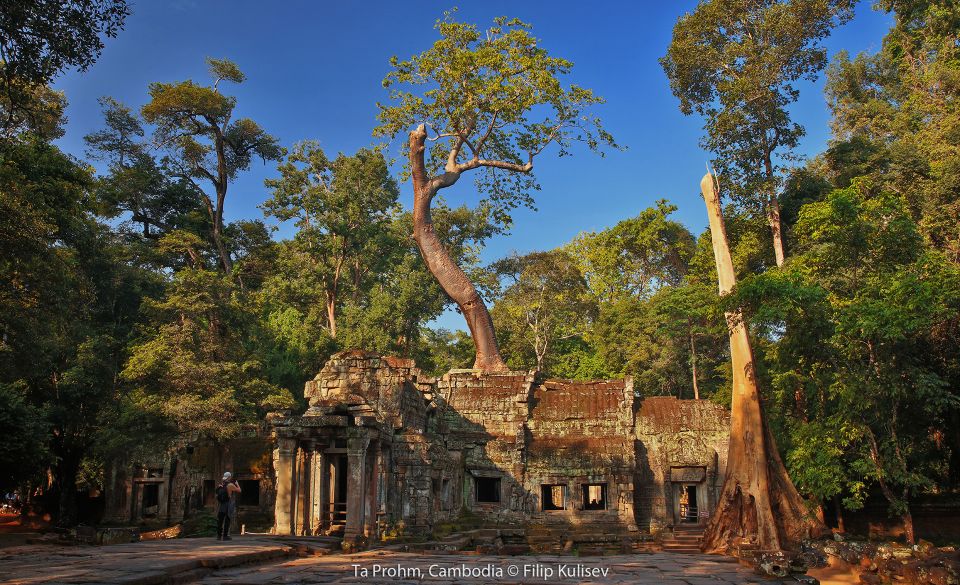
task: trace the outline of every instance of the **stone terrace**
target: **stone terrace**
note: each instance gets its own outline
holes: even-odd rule
[[[210,585],[304,583],[474,583],[564,583],[726,585],[750,583],[778,583],[763,579],[728,559],[701,555],[648,554],[583,557],[549,555],[503,556],[484,556],[465,554],[417,554],[376,550],[353,555],[337,554],[296,558],[297,540],[248,536],[235,538],[231,543],[219,543],[210,538],[146,542],[98,547],[70,547],[32,546],[3,549],[0,554],[0,583],[23,584],[58,583],[118,583],[135,584],[202,583]],[[429,574],[431,565],[436,573],[454,567],[491,567],[502,571],[503,577],[434,577]],[[562,577],[557,573],[561,564],[584,571],[607,569],[607,575],[593,578]],[[423,575],[404,578],[372,575],[376,567],[418,569]],[[537,567],[529,575],[523,576],[524,566]],[[368,570],[368,576],[358,575],[360,567]],[[543,575],[546,570],[554,570],[552,577]]]

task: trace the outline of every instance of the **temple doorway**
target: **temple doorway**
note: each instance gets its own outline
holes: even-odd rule
[[[348,493],[347,488],[348,458],[345,453],[328,455],[329,466],[328,470],[330,499],[327,505],[327,515],[331,526],[342,526],[346,524],[347,504]]]
[[[699,523],[699,511],[697,495],[697,486],[694,484],[680,485],[679,514],[679,523]]]

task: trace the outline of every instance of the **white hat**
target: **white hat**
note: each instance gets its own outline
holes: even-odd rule
[[[232,476],[231,472],[228,471],[223,474],[222,480],[227,481],[225,480],[229,480]]]

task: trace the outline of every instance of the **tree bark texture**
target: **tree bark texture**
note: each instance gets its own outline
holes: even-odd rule
[[[57,526],[62,527],[72,527],[77,525],[78,520],[77,492],[76,487],[80,464],[80,457],[68,451],[68,454],[64,455],[55,467],[57,488],[58,508],[58,515]]]
[[[694,392],[694,399],[699,401],[700,397],[698,383],[697,356],[694,336],[691,331],[689,336],[691,355],[692,383]]]
[[[782,225],[780,207],[776,195],[771,195],[768,204],[767,214],[769,223],[771,230],[776,263],[779,268],[784,265],[785,257],[782,234]]]
[[[826,527],[809,512],[787,473],[779,454],[773,436],[765,420],[757,382],[748,331],[740,310],[725,313],[728,326],[733,374],[730,439],[725,481],[717,505],[704,534],[701,549],[709,553],[734,553],[740,545],[771,551],[796,549],[803,539],[826,533]],[[736,282],[719,200],[713,176],[707,173],[701,181],[701,189],[707,208],[721,296],[729,294]]]
[[[215,188],[217,200],[213,221],[213,236],[225,273],[230,274],[232,270],[232,260],[223,240],[223,220],[224,206],[229,178],[227,167],[227,158],[225,150],[225,142],[222,129],[216,129],[215,149],[217,157],[217,177],[215,181]]]
[[[785,257],[782,234],[782,229],[781,212],[776,191],[771,187],[766,208],[766,212],[767,218],[771,231],[776,264],[779,267],[783,266]],[[774,175],[774,170],[772,160],[772,149],[767,151],[764,161],[765,170],[768,181],[773,185]]]
[[[428,177],[425,162],[425,143],[427,135],[423,125],[409,133],[409,159],[414,190],[414,208],[413,213],[414,231],[413,236],[428,268],[446,293],[454,300],[464,316],[476,346],[476,356],[474,368],[486,371],[504,371],[508,369],[499,352],[491,317],[482,299],[471,281],[452,259],[435,232],[431,211],[432,201],[439,189],[453,185],[459,178],[461,172],[448,170],[441,175],[432,178]]]

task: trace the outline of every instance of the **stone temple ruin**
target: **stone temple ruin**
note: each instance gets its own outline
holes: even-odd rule
[[[631,379],[595,381],[539,380],[531,373],[482,373],[457,369],[437,379],[424,375],[412,361],[351,350],[334,356],[304,390],[310,406],[302,416],[271,415],[267,421],[271,429],[275,483],[274,533],[299,535],[342,534],[346,542],[374,539],[401,527],[407,535],[428,535],[435,526],[468,516],[484,524],[520,528],[530,546],[545,550],[566,543],[633,543],[664,527],[703,523],[713,510],[724,477],[730,414],[714,403],[665,397],[639,398]]]

